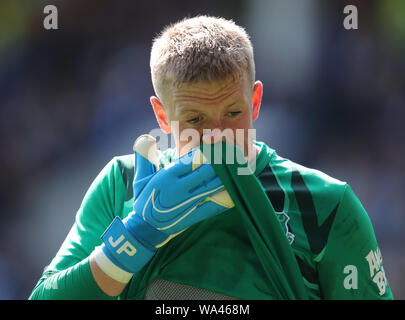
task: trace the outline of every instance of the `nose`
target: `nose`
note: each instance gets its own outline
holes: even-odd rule
[[[218,118],[212,118],[208,121],[206,121],[202,134],[203,139],[207,144],[209,140],[214,139],[215,136],[219,135],[223,128],[222,127],[222,121]]]
[[[212,120],[208,123],[208,127],[204,129],[210,129],[212,132],[214,129],[221,130],[222,132],[223,128],[223,124],[221,120],[222,119],[210,119]]]

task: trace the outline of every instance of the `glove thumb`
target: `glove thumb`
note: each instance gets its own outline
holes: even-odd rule
[[[226,189],[224,189],[206,198],[205,201],[209,200],[223,207],[227,208],[231,208],[235,206],[235,205],[232,199]],[[192,163],[192,168],[193,172],[195,170],[203,164],[205,163],[209,163],[209,161],[204,155],[201,149],[197,148],[194,153]]]
[[[153,136],[145,134],[138,137],[134,143],[133,148],[135,158],[134,163],[135,164],[134,169],[135,171],[133,187],[134,187],[134,194],[135,200],[139,194],[150,179],[147,179],[154,173],[159,169],[158,158],[158,154],[157,149],[156,140]]]

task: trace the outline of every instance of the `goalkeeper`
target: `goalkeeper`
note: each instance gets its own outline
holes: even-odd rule
[[[181,21],[167,27],[154,41],[150,61],[152,81],[156,95],[150,99],[159,126],[167,134],[174,134],[176,148],[159,151],[152,136],[142,135],[134,143],[134,154],[114,157],[98,175],[85,195],[71,230],[54,258],[46,268],[31,294],[29,299],[283,299],[295,298],[312,299],[393,299],[382,263],[382,257],[368,215],[348,184],[330,177],[319,171],[301,166],[280,156],[264,142],[252,140],[249,133],[259,115],[263,84],[255,79],[255,68],[251,43],[244,29],[225,19],[201,16]],[[227,131],[234,138],[242,131],[242,140],[234,139],[230,142],[242,150],[252,175],[239,177],[227,169],[228,165],[213,166],[200,146],[217,142],[218,135],[206,135],[208,129],[215,133]]]

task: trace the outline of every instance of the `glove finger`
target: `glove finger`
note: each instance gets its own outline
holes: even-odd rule
[[[157,152],[156,139],[149,135],[140,135],[135,142],[133,147],[135,160],[134,161],[135,165],[134,168],[135,172],[134,179],[134,189],[135,197],[137,197],[139,193],[150,179],[144,179],[150,176],[158,170],[158,159]]]
[[[220,191],[224,189],[224,186],[222,182],[218,176],[211,177],[211,178],[201,174],[198,178],[200,179],[193,179],[196,181],[190,181],[193,182],[189,184],[191,188],[187,190],[189,191],[190,197],[195,197],[199,195],[203,195],[208,196],[212,194]]]
[[[192,172],[204,163],[208,163],[208,160],[204,156],[198,147],[181,157],[170,166],[166,169],[171,170],[171,174],[180,178],[191,173]]]
[[[160,171],[155,177],[166,183],[160,184],[168,187],[166,188],[161,188],[162,196],[166,200],[165,204],[168,206],[178,203],[176,199],[189,198],[195,194],[208,191],[208,189],[218,187],[222,184],[212,167],[208,164],[205,164],[193,171],[189,168],[190,173],[184,175],[180,177],[173,176],[171,171]],[[176,164],[176,166],[182,166],[182,164]],[[172,194],[175,189],[175,195]],[[171,168],[167,169],[171,170]]]
[[[197,148],[182,157],[172,164],[164,168],[159,174],[159,180],[168,184],[166,186],[173,186],[179,194],[184,193],[190,193],[199,188],[202,184],[206,184],[217,176],[213,168],[207,161],[199,149]]]
[[[217,186],[222,184],[213,168],[210,164],[204,164],[199,167],[188,174],[181,177],[180,179],[182,183],[188,192],[192,192],[197,189],[202,185],[207,184],[213,184]]]

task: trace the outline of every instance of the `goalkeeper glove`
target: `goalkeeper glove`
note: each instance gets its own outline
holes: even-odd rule
[[[123,221],[117,216],[102,236],[103,244],[99,248],[99,252],[96,256],[96,261],[101,269],[112,278],[125,283],[150,260],[158,249],[190,226],[194,224],[223,212],[234,205],[218,176],[202,154],[198,147],[167,167],[159,170],[157,157],[156,140],[152,136],[142,135],[134,143],[135,160],[134,193],[133,210]]]

